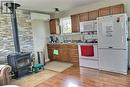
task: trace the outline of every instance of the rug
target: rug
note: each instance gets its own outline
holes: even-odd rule
[[[47,63],[44,68],[50,70],[58,72],[62,72],[72,66],[74,65],[70,63],[56,61],[52,61],[52,62]]]
[[[25,76],[17,80],[16,79],[12,79],[11,84],[12,85],[17,85],[21,87],[33,87],[45,81],[54,76],[58,74],[58,72],[56,72],[48,70],[45,70],[41,71],[37,73],[32,74],[27,76]]]

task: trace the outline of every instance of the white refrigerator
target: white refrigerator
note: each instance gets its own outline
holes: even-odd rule
[[[118,15],[113,15],[101,17],[97,18],[98,22],[98,44],[99,60],[99,70],[103,70],[107,71],[114,72],[122,74],[127,74],[128,66],[128,44],[127,40],[128,34],[128,18],[126,14],[116,14]]]

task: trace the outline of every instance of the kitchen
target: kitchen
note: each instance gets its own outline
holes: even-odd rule
[[[130,25],[130,1],[126,0],[52,0],[46,0],[48,1],[40,0],[22,0],[4,1],[2,0],[1,3],[0,26],[0,63],[1,63],[0,70],[0,86],[4,87],[8,86],[15,87],[129,87],[130,85],[130,59],[130,42],[129,44],[130,38],[130,33],[129,29]]]
[[[91,11],[73,15],[63,20],[56,19],[52,19],[50,22],[50,32],[51,36],[49,38],[47,46],[48,48],[48,56],[51,61],[56,60],[56,61],[67,62],[71,63],[75,66],[78,66],[92,68],[102,70],[119,73],[126,74],[127,74],[128,66],[128,56],[127,58],[128,53],[128,49],[124,47],[125,51],[121,54],[123,52],[118,52],[122,55],[118,56],[115,56],[119,53],[116,53],[111,56],[110,56],[112,51],[115,52],[112,50],[108,52],[104,53],[102,52],[105,52],[101,50],[103,45],[104,46],[108,47],[108,49],[114,49],[116,50],[116,47],[117,43],[119,44],[117,48],[118,51],[119,48],[121,43],[121,48],[123,45],[127,47],[128,29],[128,24],[127,26],[128,19],[126,14],[123,13],[125,13],[123,4],[117,4],[117,5],[106,7]],[[118,32],[117,36],[115,35],[117,31],[116,28],[114,31],[113,27],[116,27],[121,28],[121,31]],[[121,56],[121,58],[119,62],[118,59],[113,62],[113,58],[117,58],[120,57]],[[68,33],[63,33],[64,29],[68,30]],[[110,42],[110,41],[113,42],[114,40],[114,44],[106,44]],[[120,40],[118,37],[123,34],[121,33],[125,34],[124,36],[120,37]],[[54,54],[55,51],[57,51],[57,55]],[[120,69],[118,68],[122,66],[125,66]],[[122,27],[126,30],[122,31]],[[118,64],[114,66],[115,62]],[[106,30],[102,30],[102,28],[105,29],[106,27]],[[126,24],[122,25],[122,22]],[[71,27],[69,26],[72,26],[72,30],[70,29]],[[107,48],[104,47],[103,49],[107,49]],[[123,61],[125,62],[121,63],[119,63]],[[113,37],[113,39],[109,38]],[[114,21],[109,21],[112,20]],[[104,24],[102,23],[105,22]],[[121,41],[123,40],[124,42]]]

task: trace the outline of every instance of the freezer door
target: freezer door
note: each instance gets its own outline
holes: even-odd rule
[[[120,16],[107,16],[98,18],[98,36],[99,48],[108,48],[123,49],[127,49],[127,39],[126,28],[125,30],[126,26],[125,24],[126,22],[124,15],[123,16],[119,15]]]
[[[128,63],[127,50],[119,50],[105,49],[99,49],[99,69],[102,70],[114,72],[123,74],[127,74],[128,67]]]

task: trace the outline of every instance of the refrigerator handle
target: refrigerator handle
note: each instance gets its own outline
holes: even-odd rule
[[[127,38],[127,41],[130,41],[130,38]]]
[[[112,47],[107,47],[110,48],[114,48]]]

